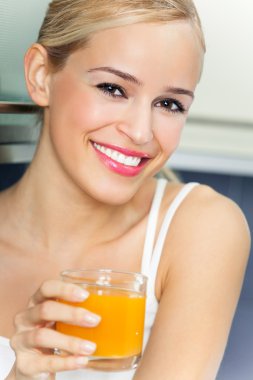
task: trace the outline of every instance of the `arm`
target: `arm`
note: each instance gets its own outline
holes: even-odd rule
[[[161,275],[161,294],[159,308],[149,341],[140,366],[133,380],[149,380],[153,379],[166,380],[214,380],[223,355],[242,284],[250,246],[249,231],[244,217],[239,209],[233,202],[204,186],[198,186],[187,198],[175,216],[168,235],[160,267],[167,268]]]

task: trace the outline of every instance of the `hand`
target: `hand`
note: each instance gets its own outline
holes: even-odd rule
[[[56,372],[60,371],[80,369],[85,367],[88,361],[86,356],[91,354],[95,351],[96,347],[94,343],[59,333],[53,329],[55,321],[63,322],[75,325],[90,327],[95,327],[100,321],[100,317],[82,308],[67,305],[56,301],[56,299],[60,299],[73,302],[80,302],[86,299],[90,294],[77,285],[61,282],[63,281],[45,281],[29,302],[28,308],[15,317],[15,323],[16,331],[11,340],[11,345],[16,354],[16,362],[12,374],[6,379],[27,380],[42,380],[47,379],[54,380]],[[62,357],[53,354],[54,347],[67,353]]]

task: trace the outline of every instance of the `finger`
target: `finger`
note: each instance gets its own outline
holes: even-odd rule
[[[47,372],[45,372],[33,376],[29,376],[29,379],[28,378],[26,375],[24,377],[21,373],[21,376],[20,373],[17,373],[17,378],[16,376],[15,379],[18,378],[16,379],[21,380],[54,380],[55,378],[55,374],[51,374]],[[15,377],[9,377],[11,378],[9,379],[14,379],[14,378]]]
[[[21,331],[25,328],[31,328],[35,326],[40,326],[47,322],[53,322],[57,321],[80,326],[91,327],[95,327],[101,321],[101,317],[83,308],[75,306],[68,305],[63,303],[51,300],[48,300],[44,302],[26,310],[15,317],[15,324],[17,331]]]
[[[53,298],[57,298],[68,301],[77,302],[81,302],[88,298],[89,292],[82,288],[78,285],[73,284],[64,282],[59,280],[49,280],[44,282],[31,299],[28,306],[33,306],[43,302],[47,299]]]
[[[84,356],[66,356],[62,357],[54,355],[44,355],[33,353],[26,352],[22,352],[17,355],[16,363],[17,371],[25,378],[40,378],[41,375],[48,373],[55,373],[61,371],[66,371],[84,368],[86,367],[88,362],[88,358]]]
[[[24,350],[52,349],[52,350],[56,348],[69,354],[80,355],[89,355],[94,353],[96,349],[96,344],[92,342],[84,340],[57,332],[57,331],[45,328],[40,329],[35,329],[24,333],[16,334],[11,341],[12,348],[16,351]]]

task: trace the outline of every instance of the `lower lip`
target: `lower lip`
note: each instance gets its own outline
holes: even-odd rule
[[[95,148],[93,147],[100,160],[111,170],[114,172],[123,176],[129,177],[133,177],[138,175],[143,169],[149,159],[142,159],[142,160],[139,165],[135,167],[131,166],[127,166],[111,159],[111,158],[107,156]]]

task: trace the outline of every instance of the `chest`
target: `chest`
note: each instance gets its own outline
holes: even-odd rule
[[[124,235],[120,239],[97,246],[87,247],[85,241],[79,249],[71,250],[71,244],[52,254],[46,251],[41,249],[38,255],[32,250],[23,249],[22,244],[20,244],[20,250],[10,244],[4,244],[0,241],[0,303],[1,307],[0,320],[0,335],[9,336],[13,335],[13,320],[15,315],[26,308],[30,298],[44,281],[50,279],[58,279],[61,271],[68,269],[74,269],[78,268],[83,269],[110,268],[114,270],[140,272],[141,270],[142,254],[145,235],[142,228],[138,228],[134,231],[129,232],[128,236]]]

